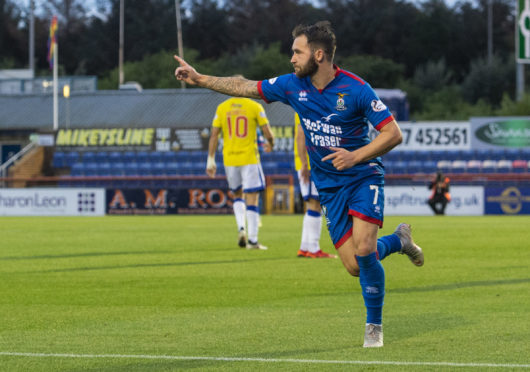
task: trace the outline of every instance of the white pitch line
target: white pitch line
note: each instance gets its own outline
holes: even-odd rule
[[[133,355],[111,354],[80,354],[46,353],[3,352],[0,352],[0,356],[26,357],[45,358],[83,358],[94,359],[98,358],[133,359],[170,360],[193,360],[212,361],[235,362],[251,362],[274,363],[291,363],[308,364],[371,365],[415,366],[463,367],[482,368],[486,367],[491,368],[530,368],[530,364],[509,364],[503,363],[499,364],[493,363],[466,363],[444,362],[416,362],[384,361],[341,360],[296,359],[266,358],[236,357],[218,357],[196,356],[149,355]]]

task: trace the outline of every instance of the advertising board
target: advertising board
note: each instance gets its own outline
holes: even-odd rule
[[[504,214],[508,215],[525,214],[530,214],[530,187],[521,187],[512,186],[508,187],[486,187],[485,192],[485,214]]]
[[[105,214],[105,190],[94,188],[26,188],[22,189],[0,189],[0,215],[5,216],[100,216]]]
[[[232,213],[233,194],[226,188],[184,188],[180,189],[107,189],[107,204],[106,208],[107,214],[118,215],[155,215],[178,214],[228,214]]]
[[[431,193],[426,186],[387,186],[385,189],[385,215],[434,215],[427,202]],[[450,189],[452,198],[451,202],[447,205],[446,212],[447,215],[484,215],[484,188],[481,186],[454,186]]]

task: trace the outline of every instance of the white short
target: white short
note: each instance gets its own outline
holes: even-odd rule
[[[297,175],[298,173],[298,177],[300,188],[301,194],[305,202],[311,198],[312,199],[319,200],[319,197],[318,192],[314,183],[310,178],[310,182],[304,182],[301,176],[301,170],[298,170]]]
[[[225,166],[225,171],[229,187],[232,191],[236,191],[242,188],[244,193],[257,192],[265,189],[265,179],[261,164],[257,163],[258,164],[252,164],[241,166]]]

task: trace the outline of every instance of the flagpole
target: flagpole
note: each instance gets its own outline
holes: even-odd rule
[[[53,128],[56,132],[58,128],[58,43],[54,43],[53,60]]]

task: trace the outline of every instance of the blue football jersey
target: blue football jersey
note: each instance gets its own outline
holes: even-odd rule
[[[311,82],[310,77],[299,78],[293,73],[258,82],[258,90],[263,100],[268,103],[276,101],[280,101],[293,107],[300,117],[305,136],[314,182],[319,189],[341,186],[349,182],[345,174],[357,175],[363,172],[383,172],[382,162],[379,157],[339,172],[332,164],[331,160],[324,162],[320,160],[332,152],[328,147],[340,147],[352,151],[369,143],[369,122],[378,130],[394,119],[388,108],[383,104],[369,84],[357,76],[335,66],[336,70],[335,77],[324,90],[317,90]]]

